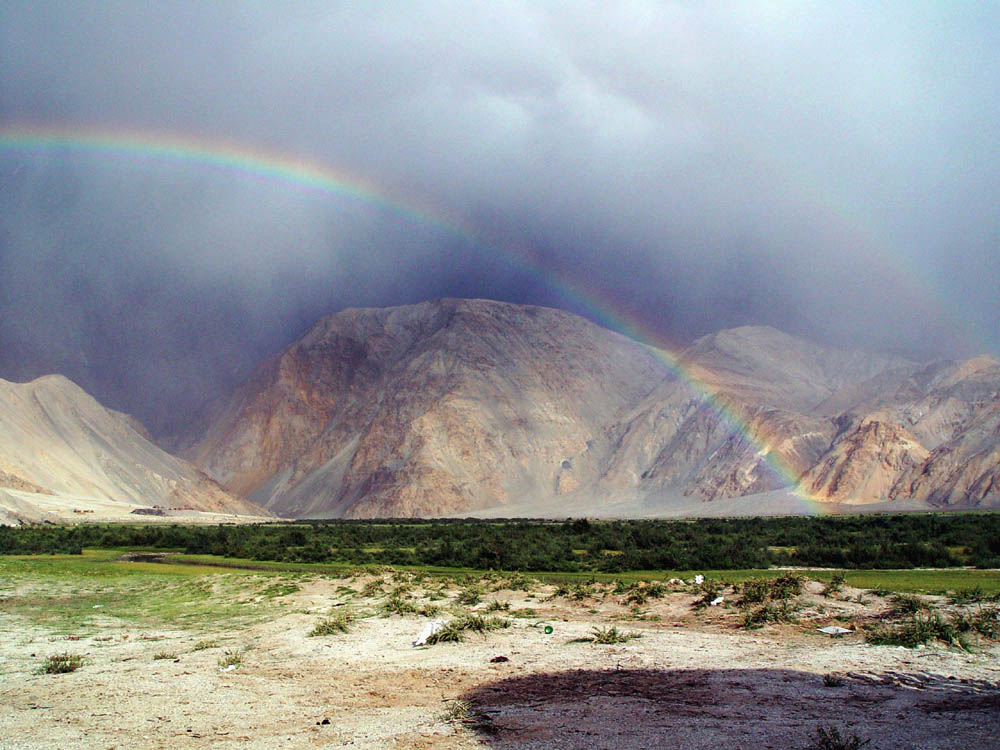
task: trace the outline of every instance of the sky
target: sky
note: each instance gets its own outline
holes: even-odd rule
[[[284,348],[321,316],[351,306],[388,306],[447,296],[488,298],[566,308],[604,324],[625,322],[660,346],[681,347],[701,335],[737,325],[769,325],[822,343],[926,358],[1000,352],[1000,5],[988,2],[419,2],[179,2],[5,0],[0,31],[0,377],[16,381],[61,371],[107,405],[138,415],[156,434],[177,430],[209,399],[236,385],[262,359]],[[168,143],[202,143],[309,164],[368,186],[366,197],[207,163],[113,148],[28,147],[9,138],[14,129],[142,137]]]

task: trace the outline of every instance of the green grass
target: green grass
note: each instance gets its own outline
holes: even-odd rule
[[[80,668],[83,664],[83,657],[76,654],[64,653],[50,656],[46,659],[39,671],[44,674],[60,674],[73,672]]]
[[[83,575],[109,575],[153,573],[193,576],[212,574],[237,574],[241,569],[261,574],[280,573],[318,573],[340,577],[370,571],[386,571],[386,566],[359,566],[355,564],[273,562],[205,555],[171,554],[166,562],[115,562],[124,551],[164,552],[138,548],[98,550],[87,548],[82,555],[0,556],[0,575],[10,575],[29,570],[34,575],[64,575],[72,569]],[[831,570],[797,571],[813,580],[830,581],[837,575],[843,575],[846,586],[869,589],[879,587],[895,592],[944,594],[964,590],[977,590],[987,597],[1000,595],[1000,571],[955,568],[928,570]],[[787,571],[776,569],[743,569],[739,570],[646,570],[621,573],[567,572],[529,572],[506,574],[516,587],[528,578],[544,583],[615,582],[661,581],[671,578],[690,580],[699,573],[708,578],[735,584],[754,578],[787,576]],[[436,577],[482,576],[486,571],[467,568],[450,568],[438,566],[394,566],[394,569]]]
[[[311,637],[317,637],[333,635],[350,632],[350,625],[354,619],[353,613],[341,610],[332,616],[320,621],[307,635]]]
[[[592,628],[591,636],[585,640],[598,644],[610,645],[611,644],[621,644],[633,639],[641,638],[641,634],[635,632],[619,631],[616,626],[602,628],[596,627]]]
[[[285,597],[298,591],[304,568],[315,575],[327,570],[339,577],[370,571],[383,575],[390,569],[321,565],[289,565],[187,555],[171,556],[171,562],[121,562],[122,549],[85,549],[82,555],[0,556],[0,613],[20,617],[58,633],[81,635],[124,625],[197,630],[258,622],[291,606]],[[845,586],[899,593],[950,593],[962,601],[989,600],[1000,595],[1000,570],[947,569],[943,570],[864,571],[809,571],[802,574],[825,582],[842,575]],[[697,571],[636,571],[629,573],[602,574],[530,573],[530,579],[563,585],[568,592],[593,582],[618,583],[623,588],[658,594],[663,580],[674,577],[690,581]],[[443,568],[398,568],[403,571],[443,578],[445,585],[458,585],[469,600],[483,593],[480,582],[481,571]],[[703,571],[708,586],[787,577],[787,570]],[[516,587],[528,581],[528,574],[492,574],[496,587],[511,581]],[[241,568],[223,567],[239,563]]]
[[[237,625],[258,622],[287,606],[274,595],[288,593],[288,584],[277,589],[272,575],[244,572],[208,572],[202,567],[136,562],[119,562],[120,550],[87,551],[81,556],[0,557],[0,613],[19,617],[56,632],[82,635],[124,625],[202,629],[223,623]]]

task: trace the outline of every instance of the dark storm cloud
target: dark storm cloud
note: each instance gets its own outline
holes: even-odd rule
[[[1000,67],[994,47],[1000,19],[994,4],[630,3],[74,3],[7,2],[0,30],[0,122],[91,126],[200,136],[298,155],[361,175],[472,224],[495,248],[479,248],[387,208],[184,163],[84,153],[0,151],[0,377],[20,378],[62,370],[112,405],[132,410],[160,429],[282,346],[320,315],[346,306],[399,304],[441,295],[478,296],[574,307],[573,284],[678,342],[727,325],[765,323],[844,345],[956,356],[1000,347],[996,323],[1000,316],[1000,172],[996,153]],[[545,274],[503,261],[513,249]]]

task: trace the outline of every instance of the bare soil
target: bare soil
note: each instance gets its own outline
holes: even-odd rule
[[[385,617],[375,611],[385,595],[362,596],[364,577],[347,581],[316,578],[288,597],[281,614],[253,625],[203,629],[137,628],[103,615],[102,626],[70,636],[13,613],[0,618],[0,748],[424,748],[808,748],[820,727],[871,741],[867,748],[1000,748],[1000,647],[982,642],[971,653],[940,643],[917,649],[867,645],[858,633],[829,638],[816,628],[836,622],[853,629],[883,615],[892,604],[879,597],[852,590],[825,597],[814,583],[798,601],[797,621],[743,631],[740,610],[725,604],[693,610],[699,592],[686,584],[636,607],[606,589],[576,599],[544,585],[530,591],[491,591],[473,611],[495,599],[536,614],[510,618],[511,627],[457,642],[414,648],[411,643],[428,619],[417,614]],[[358,613],[348,633],[318,637],[307,635],[320,620],[346,608]],[[84,655],[84,666],[69,674],[42,674],[38,669],[47,656],[66,652]],[[586,641],[596,628],[612,627],[642,636],[611,646]],[[431,586],[417,583],[410,594],[416,604],[426,601]],[[228,651],[243,661],[226,672],[218,664]],[[457,586],[440,603],[450,607]]]

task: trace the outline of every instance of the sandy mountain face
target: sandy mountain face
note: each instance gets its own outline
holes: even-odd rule
[[[857,505],[911,497],[937,505],[1000,505],[1000,365],[988,358],[922,365],[889,355],[842,351],[805,342],[768,327],[743,327],[703,337],[683,352],[675,369],[656,351],[562,311],[477,300],[442,300],[404,307],[348,310],[322,319],[295,344],[262,365],[196,434],[187,436],[185,455],[230,489],[287,516],[390,516],[442,515],[509,506],[562,509],[602,496],[706,500],[751,496],[788,486],[790,478],[815,499]]]
[[[444,300],[390,309],[351,309],[323,319],[289,348],[260,367],[187,454],[217,480],[283,515],[433,515],[505,504],[517,498],[545,498],[575,482],[564,469],[602,437],[605,428],[665,377],[663,366],[646,347],[562,311],[476,300]]]
[[[136,429],[135,419],[105,408],[71,381],[54,374],[26,383],[0,382],[0,516],[38,520],[38,503],[48,506],[85,509],[95,502],[121,506],[125,514],[128,507],[181,507],[207,511],[261,515],[262,509],[223,490],[218,484],[191,465],[162,451]]]

